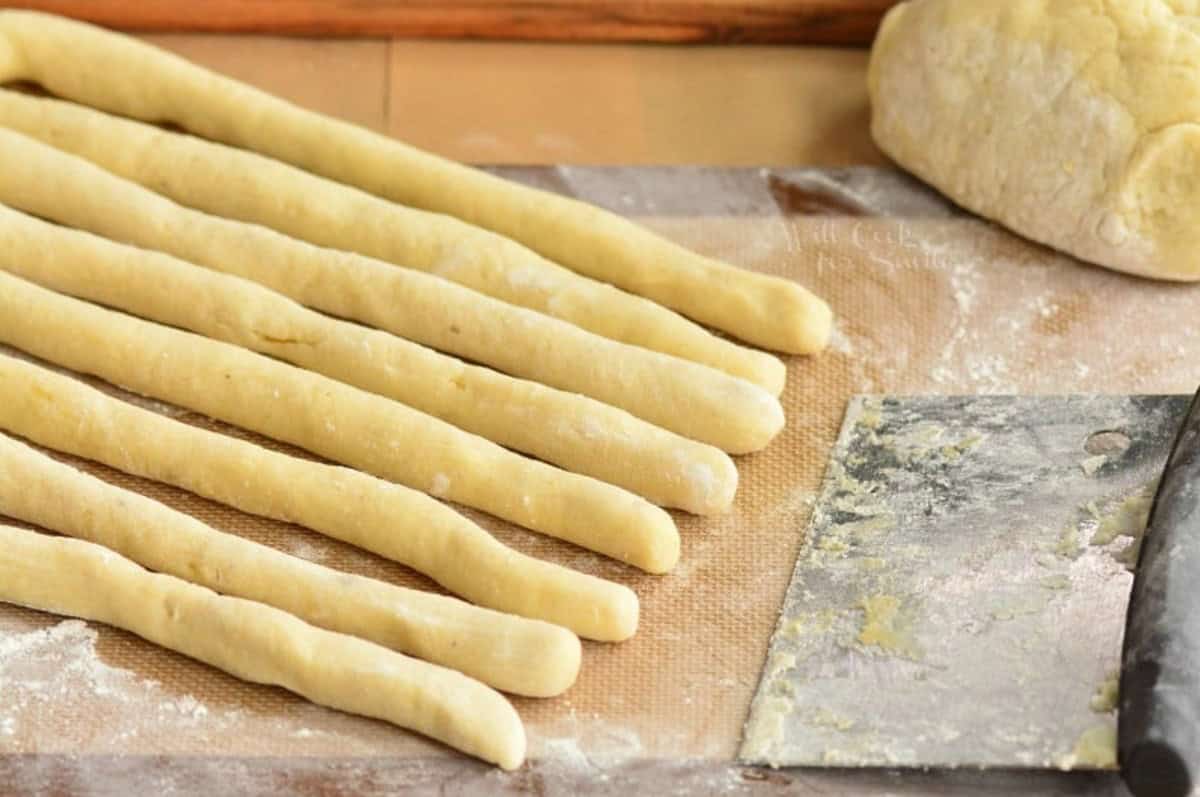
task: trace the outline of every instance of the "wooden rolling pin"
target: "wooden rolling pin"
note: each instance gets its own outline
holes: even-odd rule
[[[872,41],[881,17],[898,0],[661,0],[651,3],[638,0],[427,0],[289,0],[209,0],[198,13],[196,4],[185,0],[144,0],[135,4],[124,0],[19,0],[10,6],[48,11],[115,28],[151,31],[245,32],[313,35],[509,39],[568,41],[613,41],[867,45]]]

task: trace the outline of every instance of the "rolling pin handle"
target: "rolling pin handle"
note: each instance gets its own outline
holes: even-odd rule
[[[1192,778],[1187,762],[1183,760],[1173,745],[1148,740],[1144,740],[1122,762],[1123,776],[1131,792],[1138,797],[1187,797],[1192,791]]]
[[[1200,396],[1198,392],[1178,433],[1156,493],[1140,551],[1127,617],[1121,667],[1118,725],[1118,757],[1124,779],[1135,797],[1184,797],[1191,794],[1200,773]]]

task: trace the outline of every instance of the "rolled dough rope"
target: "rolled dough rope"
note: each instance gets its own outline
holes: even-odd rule
[[[0,433],[0,514],[108,547],[146,567],[228,594],[272,605],[320,627],[366,639],[457,670],[506,691],[537,697],[555,696],[569,688],[577,676],[581,653],[578,637],[559,626],[479,608],[453,598],[400,587],[318,565],[237,536],[215,530],[196,519],[136,493],[114,486],[62,463]]]
[[[527,740],[518,714],[501,694],[460,673],[413,659],[359,639],[313,627],[287,613],[256,602],[219,595],[210,590],[167,575],[151,573],[100,545],[0,525],[0,600],[51,613],[107,623],[247,681],[279,686],[321,705],[387,721],[438,740],[505,769],[516,769],[523,762]]]
[[[86,156],[113,171],[188,205],[217,215],[259,223],[313,243],[372,256],[406,267],[430,272],[496,298],[554,316],[610,338],[705,364],[758,384],[778,396],[786,379],[785,366],[778,358],[719,337],[663,306],[572,272],[513,241],[450,216],[409,208],[257,154],[175,133],[163,137],[156,127],[110,117],[100,129],[103,141],[62,141],[63,148],[78,146]],[[120,152],[109,149],[119,140]],[[142,152],[148,142],[154,148]]]
[[[79,158],[0,127],[0,202],[117,240],[167,252],[179,258],[260,282],[301,302],[341,317],[352,318],[499,370],[619,407],[658,426],[737,454],[763,449],[784,425],[780,402],[755,385],[688,361],[612,341],[561,321],[501,302],[437,278],[348,253],[314,247],[255,225],[240,223],[189,210]],[[546,441],[538,425],[509,430],[532,447],[534,437]],[[63,122],[46,119],[39,135],[67,128]],[[0,91],[0,106],[20,96]]]
[[[76,380],[9,356],[0,356],[0,428],[52,449],[100,462],[127,473],[167,483],[247,512],[298,524],[412,567],[464,598],[482,606],[560,625],[590,639],[609,639],[614,633],[611,620],[628,601],[627,588],[522,554],[507,547],[470,520],[424,494],[352,470],[288,456],[231,437],[191,426],[111,397]]]
[[[649,569],[669,569],[678,559],[680,537],[668,513],[619,488],[530,460],[400,404],[231,345],[134,318],[51,292],[0,270],[0,341],[72,370],[89,373],[126,388],[292,444],[332,460],[491,513],[531,529],[579,544],[623,561],[639,561]],[[628,637],[636,631],[638,606],[632,591],[610,619],[614,640]]]
[[[83,232],[47,223],[0,205],[0,262],[6,270],[55,290],[260,352],[399,401],[506,446],[518,448],[564,468],[612,482],[660,503],[710,515],[728,508],[736,491],[737,471],[729,457],[717,449],[671,434],[600,402],[470,366],[391,335],[320,315],[256,283],[218,273],[162,254],[119,244]]]
[[[583,274],[618,285],[755,344],[793,353],[813,353],[826,346],[832,318],[827,304],[794,282],[738,269],[688,251],[615,214],[575,201],[512,183],[426,153],[398,141],[307,110],[135,40],[94,27],[51,16],[24,12],[6,12],[0,19],[0,32],[15,52],[8,69],[0,73],[0,81],[33,80],[62,97],[147,121],[170,121],[200,135],[259,152],[394,201],[459,218],[514,238]],[[678,344],[679,323],[668,333],[664,315],[639,345]],[[559,286],[586,284],[554,269],[537,266],[539,274]],[[586,291],[607,302],[610,313],[617,314],[616,294],[595,288]],[[634,311],[610,329],[627,333],[645,323],[624,327],[642,312]],[[526,254],[525,265],[536,262]]]

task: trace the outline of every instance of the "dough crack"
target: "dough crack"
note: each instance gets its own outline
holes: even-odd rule
[[[278,336],[254,330],[253,333],[255,337],[264,342],[272,344],[285,345],[315,346],[319,344],[319,340],[288,336]]]

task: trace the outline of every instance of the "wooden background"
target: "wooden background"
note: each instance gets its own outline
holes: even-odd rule
[[[461,161],[489,164],[532,164],[786,166],[881,165],[886,162],[871,141],[865,78],[868,52],[861,49],[796,46],[687,46],[635,44],[559,44],[539,42],[296,38],[264,35],[146,34],[144,38],[188,58],[298,102]]]

